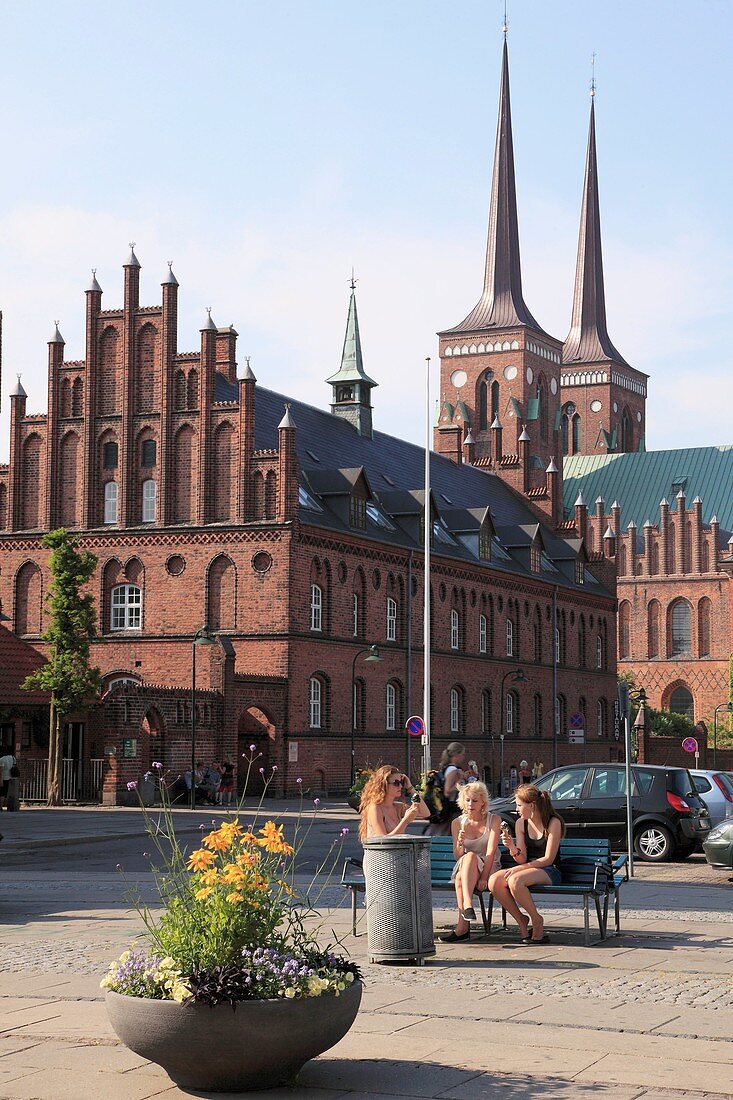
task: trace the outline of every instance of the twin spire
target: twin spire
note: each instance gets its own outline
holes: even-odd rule
[[[483,292],[478,303],[460,325],[446,331],[455,334],[528,326],[538,333],[544,333],[523,300],[509,83],[508,48],[505,34],[503,48],[498,121],[493,171]],[[599,210],[594,103],[592,98],[577,262],[571,328],[564,347],[563,363],[581,363],[609,360],[626,365],[607,334]]]

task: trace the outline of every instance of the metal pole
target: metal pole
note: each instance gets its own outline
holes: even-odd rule
[[[715,707],[714,714],[714,724],[713,747],[713,770],[716,766],[717,734],[718,706]]]
[[[503,782],[504,778],[504,735],[503,731],[500,735],[500,797],[504,797],[504,786]]]
[[[557,618],[557,585],[553,590],[553,602],[552,611],[553,623],[552,644],[553,668],[553,768],[558,768],[559,710],[557,703],[558,695],[558,665],[557,642],[557,631],[559,630]]]
[[[425,434],[425,476],[424,527],[424,661],[423,716],[425,727],[423,753],[423,771],[426,776],[431,769],[431,748],[430,744],[431,732],[430,697],[430,650],[431,646],[430,629],[430,554],[432,527],[432,519],[430,505],[430,429],[431,425],[430,398],[430,357],[426,357],[426,411]]]
[[[412,619],[413,615],[412,574],[413,550],[410,549],[408,559],[407,582],[407,627],[406,676],[406,705],[407,717],[412,716]],[[409,731],[405,728],[406,775],[411,776],[411,737]]]
[[[352,663],[351,694],[351,732],[350,755],[350,787],[353,786],[355,778],[355,742],[356,712],[355,667],[357,658],[366,651],[362,649],[355,654]]]
[[[190,808],[195,811],[195,796],[196,734],[196,642],[197,632],[194,636],[192,644],[192,679],[191,702],[191,779]]]
[[[627,711],[624,717],[625,747],[626,802],[627,851],[628,855],[628,868],[630,877],[634,876],[633,832],[632,813],[631,761],[631,744],[629,715]]]

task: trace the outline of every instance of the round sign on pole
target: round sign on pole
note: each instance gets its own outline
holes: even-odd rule
[[[683,750],[689,753],[698,753],[698,744],[697,740],[693,737],[686,737],[682,742],[682,746]]]
[[[405,727],[409,734],[414,737],[421,737],[425,732],[425,724],[423,719],[419,716],[411,716],[406,722]]]

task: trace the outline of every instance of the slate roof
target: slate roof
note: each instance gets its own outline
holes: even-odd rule
[[[607,514],[614,499],[620,503],[623,530],[633,520],[640,531],[648,519],[653,524],[658,524],[660,499],[666,498],[674,504],[679,488],[684,489],[688,511],[697,495],[702,499],[703,521],[707,525],[715,515],[720,523],[722,545],[726,544],[733,529],[733,445],[615,454],[566,456],[563,465],[564,485],[563,489],[565,514],[571,517],[574,501],[581,490],[586,501],[594,501],[600,496],[604,499]]]
[[[296,427],[295,440],[304,486],[322,509],[301,508],[302,522],[342,532],[353,531],[333,504],[333,491],[347,493],[362,468],[375,503],[391,522],[391,530],[368,520],[365,536],[383,543],[422,549],[413,518],[420,516],[424,487],[424,448],[375,430],[371,438],[360,435],[350,423],[338,416],[258,386],[255,395],[255,443],[257,450],[270,450],[278,447],[278,427],[287,401]],[[445,526],[436,536],[433,553],[477,564],[478,556],[471,549],[471,538],[457,536],[466,532],[465,509],[489,509],[500,545],[502,541],[502,529],[537,528],[537,517],[523,499],[492,472],[466,465],[458,465],[434,452],[431,457],[431,487],[434,506]],[[575,589],[574,568],[575,549],[541,523],[543,541],[549,558],[556,558],[557,568],[550,567],[541,579]],[[490,567],[526,576],[530,570],[509,552],[500,553],[501,545]],[[578,589],[608,594],[588,572],[586,584]],[[450,527],[457,511],[462,521]],[[476,521],[474,538],[477,542],[479,525]],[[219,375],[217,389],[222,388]],[[319,487],[326,489],[321,497]]]
[[[4,627],[0,625],[0,700],[4,706],[16,707],[46,705],[49,701],[48,693],[38,690],[28,691],[22,690],[19,686],[25,678],[45,663],[44,658],[29,644]]]

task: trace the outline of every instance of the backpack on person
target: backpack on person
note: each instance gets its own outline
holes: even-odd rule
[[[10,769],[10,778],[20,778],[20,770],[15,757],[13,757],[13,762]]]
[[[445,775],[445,769],[430,771],[427,776],[423,795],[423,799],[430,812],[430,824],[442,824],[448,822],[453,817],[453,805],[444,793]]]

